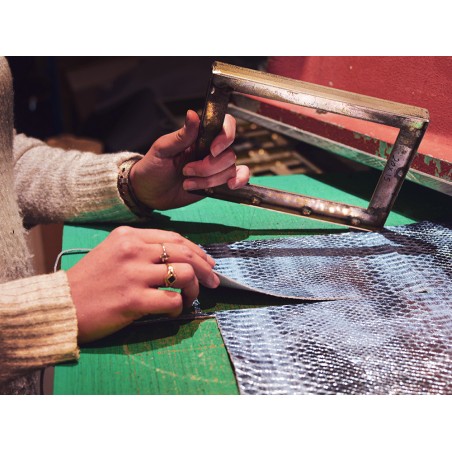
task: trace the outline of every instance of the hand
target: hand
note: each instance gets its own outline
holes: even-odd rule
[[[215,261],[196,245],[177,233],[159,230],[139,229],[122,226],[112,231],[106,239],[67,271],[68,278],[72,296],[76,309],[78,324],[78,339],[80,343],[96,340],[117,331],[143,316],[149,314],[166,314],[170,316],[178,316],[183,309],[191,306],[199,294],[199,282],[210,288],[216,288],[219,284],[218,276],[212,271]],[[181,289],[181,293],[157,288],[165,286],[164,280],[168,273],[167,267],[161,260],[163,242],[170,259],[166,262],[173,266],[176,277],[173,287]]]
[[[230,189],[235,189],[243,186],[249,181],[249,169],[245,166],[236,166],[236,155],[230,147],[235,138],[235,119],[230,115],[226,115],[222,131],[213,141],[211,147],[211,153],[201,161],[191,161],[192,148],[198,135],[200,120],[197,114],[189,109],[187,113],[184,127],[177,131],[159,138],[152,146],[143,159],[136,163],[131,170],[130,177],[134,191],[140,201],[152,208],[162,210],[180,207],[198,201],[201,197],[185,191],[207,188],[227,183]]]

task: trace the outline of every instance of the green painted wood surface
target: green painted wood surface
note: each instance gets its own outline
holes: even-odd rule
[[[158,324],[134,325],[110,337],[82,349],[79,362],[59,365],[55,367],[54,394],[238,394],[238,389],[230,362],[215,320],[209,319],[202,321],[169,321]],[[147,227],[175,230],[198,244],[298,235],[347,232],[346,228],[331,224],[211,199],[206,199],[194,205],[175,210],[156,213],[155,218]],[[366,207],[379,175],[378,171],[367,173],[343,174],[311,177],[303,175],[253,178],[254,183]],[[406,181],[386,225],[399,225],[425,220],[438,220],[452,215],[452,198]],[[199,300],[204,311],[257,307],[281,303],[277,298],[224,288],[213,290],[201,288]],[[63,249],[82,247],[92,248],[102,241],[115,226],[109,225],[70,225],[64,229]],[[80,259],[81,255],[63,256],[62,268],[67,269]]]

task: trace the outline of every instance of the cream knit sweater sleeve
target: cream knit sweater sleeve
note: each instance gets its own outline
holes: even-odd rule
[[[36,393],[36,381],[30,371],[46,366],[78,358],[76,310],[72,299],[66,274],[63,270],[54,274],[26,277],[31,274],[24,244],[14,242],[21,239],[22,224],[11,225],[13,229],[13,236],[3,236],[0,247],[3,251],[0,262],[0,393]],[[118,166],[124,161],[137,154],[126,152],[116,154],[100,155],[84,152],[55,149],[38,140],[17,134],[14,138],[14,184],[19,209],[26,224],[68,221],[99,221],[122,222],[136,221],[137,217],[125,206],[117,191]],[[9,207],[13,210],[14,198],[3,206],[6,216]],[[7,222],[11,222],[15,215],[12,211]]]
[[[137,154],[125,153],[102,155],[51,148],[42,141],[15,134],[13,130],[13,93],[11,76],[6,59],[0,57],[0,172],[2,176],[2,193],[0,203],[0,394],[37,393],[34,369],[78,358],[76,311],[72,299],[66,273],[62,271],[47,275],[34,276],[29,253],[26,246],[23,219],[28,224],[69,221],[96,221],[127,222],[137,220],[120,198],[117,188],[118,167],[124,161]]]
[[[37,139],[20,134],[14,136],[15,188],[18,198],[18,203],[26,224],[57,222],[105,222],[123,222],[138,221],[137,217],[126,207],[117,190],[117,181],[119,165],[124,161],[140,154],[125,152],[101,155],[73,150],[66,150],[50,147]]]
[[[75,308],[72,302],[65,272],[61,271],[54,274],[36,276],[14,280],[0,285],[1,290],[0,294],[1,344],[2,349],[0,359],[0,394],[2,389],[2,382],[27,373],[34,369],[64,361],[77,359],[79,355],[77,344],[77,326]]]

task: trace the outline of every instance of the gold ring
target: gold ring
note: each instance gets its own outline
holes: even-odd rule
[[[162,263],[166,263],[168,260],[170,256],[168,255],[164,244],[163,243],[161,244],[163,252],[162,253],[160,256]]]
[[[175,283],[177,278],[173,266],[169,264],[166,264],[167,268],[167,274],[164,281],[166,287],[172,287],[174,283]]]

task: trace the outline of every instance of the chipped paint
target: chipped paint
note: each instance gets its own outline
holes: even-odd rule
[[[417,129],[419,130],[423,128],[424,126],[424,122],[420,121],[416,121],[411,124],[411,127],[415,128],[413,129]]]
[[[380,142],[377,138],[361,133],[353,131],[353,137],[358,140],[362,140],[365,142],[371,142],[371,141],[376,144]],[[344,127],[339,125],[335,124],[335,128],[336,127],[339,129],[344,129]]]
[[[379,141],[379,144],[378,149],[376,155],[382,158],[387,158],[391,153],[393,146],[383,141]]]
[[[444,177],[441,175],[442,171],[441,160],[426,155],[425,157],[424,155],[424,162],[427,166],[431,166],[432,162],[435,165],[434,172],[435,177]],[[448,176],[446,176],[450,181],[450,175],[452,171],[452,170],[450,170]]]

